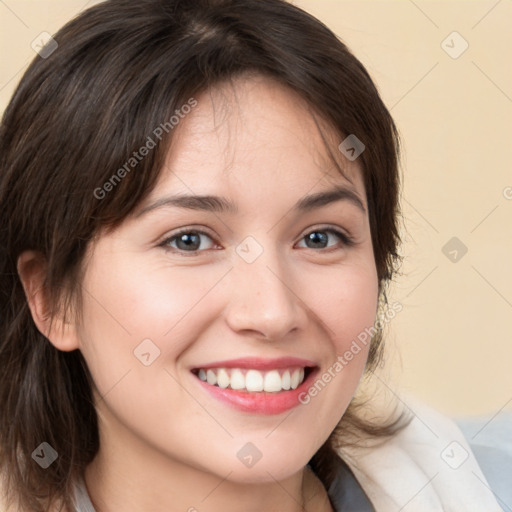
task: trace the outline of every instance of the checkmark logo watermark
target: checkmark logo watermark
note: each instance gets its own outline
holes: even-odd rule
[[[237,453],[237,457],[246,467],[251,468],[262,458],[262,452],[252,443],[248,441]]]
[[[468,247],[457,237],[452,237],[441,249],[442,253],[453,263],[457,263],[465,256],[468,251]]]
[[[362,141],[354,134],[351,134],[347,137],[346,137],[338,147],[339,151],[350,161],[355,161],[364,151],[366,147]]]
[[[263,247],[257,241],[254,237],[248,235],[236,248],[236,253],[247,263],[253,263],[263,252]]]
[[[56,450],[47,442],[43,442],[32,452],[31,457],[41,468],[46,469],[58,458],[58,454]]]
[[[453,469],[457,469],[468,459],[469,455],[468,451],[459,443],[456,441],[452,441],[441,453],[441,457],[446,463],[449,467]]]
[[[441,43],[441,48],[453,59],[457,59],[469,48],[469,44],[459,32],[453,30]]]
[[[145,366],[149,366],[160,356],[161,352],[158,346],[150,339],[146,338],[135,348],[133,352],[135,357]]]
[[[31,47],[41,58],[45,59],[49,57],[58,47],[58,43],[49,33],[44,31],[39,34],[31,43]]]

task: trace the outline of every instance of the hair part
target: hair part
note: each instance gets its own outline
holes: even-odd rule
[[[381,292],[392,277],[398,262],[398,163],[399,145],[396,127],[365,68],[325,25],[299,8],[283,0],[108,0],[83,12],[54,35],[59,47],[46,59],[37,56],[26,71],[5,112],[0,129],[0,273],[0,364],[4,372],[0,387],[0,471],[6,476],[9,496],[25,510],[46,512],[55,501],[70,509],[73,484],[96,455],[99,445],[97,418],[92,395],[92,380],[80,351],[60,352],[36,329],[15,264],[21,252],[31,249],[43,255],[46,263],[44,289],[52,316],[80,310],[81,285],[88,247],[102,230],[112,230],[127,218],[156,185],[174,130],[163,130],[153,149],[127,171],[127,161],[163,126],[190,100],[218,84],[249,72],[270,77],[300,94],[320,117],[328,121],[341,140],[354,133],[366,146],[359,158],[363,173],[376,266]],[[390,434],[398,424],[376,427],[361,420],[349,406],[336,431],[338,441],[351,426],[377,435]],[[335,447],[332,435],[311,461],[328,485]],[[32,451],[43,441],[55,447],[59,456],[49,468],[43,470],[31,460]],[[368,364],[370,368],[380,359],[380,334],[372,342]],[[98,199],[98,189],[110,189],[107,196]]]

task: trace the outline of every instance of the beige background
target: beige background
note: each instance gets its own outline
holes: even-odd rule
[[[391,300],[399,300],[404,308],[389,325],[388,358],[392,375],[391,390],[406,390],[449,415],[485,414],[491,416],[512,408],[512,129],[512,30],[512,4],[509,0],[469,1],[302,0],[295,2],[328,24],[349,46],[372,74],[401,131],[404,147],[404,273],[393,289]],[[95,0],[0,0],[0,111],[4,109],[24,69],[35,55],[30,43],[43,31],[54,33],[65,22]],[[455,246],[447,248],[448,258],[441,249],[454,236],[469,249],[464,256]],[[467,44],[467,51],[454,58]]]

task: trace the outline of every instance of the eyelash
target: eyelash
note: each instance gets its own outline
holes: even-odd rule
[[[184,256],[194,256],[209,249],[186,251],[177,248],[169,247],[169,244],[176,240],[181,236],[185,234],[197,234],[206,236],[215,242],[212,236],[202,230],[190,228],[184,228],[171,236],[164,239],[158,246],[163,248],[166,250],[177,253]],[[311,230],[300,239],[301,241],[305,239],[307,235],[314,233],[329,233],[333,234],[341,240],[342,247],[331,247],[316,249],[306,248],[314,251],[329,252],[335,250],[339,250],[344,247],[350,247],[355,245],[355,241],[350,235],[332,227],[322,227]]]

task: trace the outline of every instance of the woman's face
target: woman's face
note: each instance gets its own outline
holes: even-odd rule
[[[157,186],[138,210],[111,234],[101,236],[91,247],[83,285],[83,319],[76,340],[89,366],[98,393],[97,401],[103,449],[119,444],[127,458],[196,470],[240,482],[259,482],[282,479],[300,470],[332,432],[351,400],[364,369],[369,346],[360,345],[348,361],[345,355],[358,335],[373,324],[377,307],[378,285],[361,170],[358,161],[346,161],[336,147],[341,141],[332,136],[332,146],[346,178],[335,168],[315,122],[295,93],[265,78],[245,78],[197,97],[197,106],[180,121]]]

